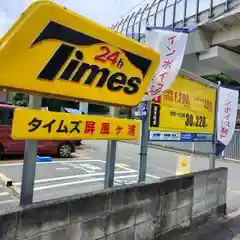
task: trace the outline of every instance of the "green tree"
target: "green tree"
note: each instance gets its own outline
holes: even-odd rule
[[[108,114],[109,112],[109,106],[97,104],[89,104],[89,106],[88,110],[90,114]]]
[[[29,96],[27,94],[23,93],[15,93],[14,97],[13,98],[13,104],[18,106],[22,106],[24,107],[28,106]]]
[[[132,114],[132,108],[125,107],[121,107],[119,111],[119,113],[120,117],[127,118],[131,119],[133,117]]]
[[[239,83],[237,83],[237,82],[233,80],[229,77],[221,73],[219,74],[217,74],[204,76],[202,77],[214,83],[218,84],[219,81],[222,84],[232,86],[238,85],[239,87]]]
[[[218,84],[220,81],[220,84],[225,85],[232,87],[234,87],[238,89],[240,89],[240,84],[236,81],[233,80],[229,77],[221,73],[221,74],[210,75],[204,76],[202,77],[214,83]],[[239,104],[240,102],[240,96],[238,102]]]

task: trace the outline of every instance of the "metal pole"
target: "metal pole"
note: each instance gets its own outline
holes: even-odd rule
[[[196,152],[195,151],[195,142],[192,142],[192,153]]]
[[[212,145],[213,153],[210,154],[209,165],[209,169],[211,169],[215,168],[216,156],[216,152],[217,136],[217,131],[218,131],[217,127],[218,121],[217,117],[218,113],[218,109],[219,93],[219,86],[221,85],[218,85],[217,89],[216,87],[216,95],[215,112],[214,127],[214,131]]]
[[[117,141],[115,140],[108,140],[107,145],[106,161],[105,170],[104,188],[109,188],[114,186],[114,177],[115,167],[116,157]],[[119,109],[114,107],[111,107],[110,110],[110,116],[114,117],[118,117],[119,113]]]
[[[37,141],[35,140],[27,140],[25,141],[24,160],[22,176],[21,194],[20,197],[20,205],[32,204],[33,200],[34,187],[35,173],[36,164],[37,148]],[[34,109],[41,109],[42,101],[42,96],[30,95],[28,107]]]
[[[145,181],[146,179],[147,159],[148,141],[148,116],[149,102],[147,102],[146,105],[146,116],[144,113],[141,120],[141,135],[140,146],[139,159],[138,174],[139,174],[138,178],[138,182]],[[144,109],[143,113],[145,111]]]

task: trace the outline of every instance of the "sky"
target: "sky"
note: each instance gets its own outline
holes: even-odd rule
[[[61,5],[66,7],[71,10],[91,19],[106,26],[110,26],[118,21],[122,15],[123,15],[127,12],[133,7],[143,0],[52,0]],[[0,37],[2,37],[16,20],[17,20],[20,15],[34,0],[0,0]]]
[[[97,22],[106,26],[110,26],[115,23],[124,15],[132,9],[134,9],[134,6],[138,5],[137,10],[140,6],[144,6],[148,3],[151,3],[155,0],[51,0],[75,12],[91,19]],[[0,37],[2,37],[25,9],[36,0],[0,0]],[[192,15],[196,12],[196,5],[198,0],[187,0],[187,9],[186,13],[188,17]],[[181,20],[183,16],[184,1],[181,1],[178,5],[176,13],[176,19]],[[210,0],[199,0],[199,9],[201,11],[208,9],[210,4]],[[166,23],[171,25],[172,21],[172,15],[173,11],[171,7],[166,13]],[[213,6],[226,1],[227,0],[213,0]],[[160,8],[164,8],[166,0],[160,2]],[[172,5],[176,0],[168,0],[168,6]]]

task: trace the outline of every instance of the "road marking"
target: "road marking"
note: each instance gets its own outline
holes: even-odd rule
[[[130,165],[123,163],[117,163],[116,166],[125,167],[129,167]]]
[[[146,176],[157,179],[159,179],[161,178],[150,174],[146,174]]]
[[[106,164],[106,161],[100,160],[101,159],[82,160],[76,159],[74,160],[68,160],[62,161],[64,160],[49,162],[41,162],[37,163],[37,165],[48,164],[57,164],[62,163],[60,164],[67,163],[71,163],[94,162],[102,163]],[[66,179],[79,178],[80,176],[87,177],[95,176],[104,175],[104,173],[96,173],[92,174],[89,174],[68,176],[56,178],[48,178],[51,179],[56,179],[54,180],[48,180],[51,181],[64,180]],[[117,167],[126,170],[124,171],[119,171],[115,172],[116,174],[127,173],[134,173],[138,171],[124,166],[122,165],[125,163],[119,163],[121,164],[116,164]],[[0,164],[0,166],[4,167],[7,166],[21,166],[24,164],[20,163],[9,163],[5,164]],[[160,179],[159,177],[149,174],[146,175],[148,176],[156,179]],[[48,182],[44,179],[40,179],[42,180],[35,180],[35,182],[38,181],[44,181]],[[13,185],[21,185],[21,183],[16,183]],[[171,173],[175,173],[169,170],[165,170]],[[127,165],[126,163],[125,165]]]
[[[1,194],[0,192],[0,197],[3,196],[11,195],[7,192],[2,192]]]
[[[137,171],[126,167],[120,166],[122,165],[114,164],[119,168],[123,168],[121,169],[132,171]],[[100,162],[106,164],[106,161],[101,160],[97,160]]]
[[[238,190],[227,188],[228,191],[238,194],[240,194],[240,190]]]
[[[18,201],[16,199],[12,199],[10,200],[0,201],[0,205],[3,204],[10,203],[11,202]]]
[[[37,165],[51,164],[64,163],[70,163],[75,162],[73,163],[80,162],[85,162],[83,161],[90,162],[101,162],[105,163],[104,161],[96,159],[86,160],[87,159],[80,160],[78,157],[77,159],[71,160],[60,160],[60,161],[58,160],[54,161],[53,159],[53,162],[38,162]],[[12,163],[0,164],[0,166],[4,167],[13,166],[21,166],[24,164],[20,162],[21,163]]]
[[[78,165],[79,164],[69,163],[61,163],[63,164],[67,164],[65,165],[70,166],[76,169],[80,169],[87,172],[88,174],[88,171],[84,168]]]
[[[71,182],[63,183],[59,184],[55,184],[46,186],[34,187],[34,191],[45,190],[53,188],[62,187],[72,185],[74,185],[86,183],[96,182],[100,181],[104,181],[104,178],[92,178],[94,179],[83,180]],[[125,178],[136,177],[139,175],[127,175],[123,176],[115,177],[115,179],[120,179]]]
[[[97,173],[95,172],[100,170],[101,172],[102,170],[102,168],[98,166],[89,164],[90,163],[82,163],[84,162],[76,164],[74,163],[62,163],[62,164],[72,167],[76,169],[82,169],[80,170],[84,171],[89,174],[93,173]]]
[[[104,173],[97,173],[93,174],[89,174],[75,175],[60,177],[44,179],[35,180],[35,183],[44,183],[54,181],[67,180],[77,178],[92,177],[99,176],[103,176],[106,174]],[[138,172],[135,170],[131,170],[133,171],[116,171],[115,174],[123,174],[130,173],[134,173]],[[18,183],[13,183],[14,186],[20,186],[21,184],[21,182],[16,182]]]
[[[60,168],[56,168],[56,170],[69,170],[69,168],[67,167],[58,167]]]

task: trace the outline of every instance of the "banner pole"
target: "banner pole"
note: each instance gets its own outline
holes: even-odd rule
[[[108,140],[107,143],[106,161],[105,168],[105,175],[104,184],[104,188],[109,188],[114,186],[114,179],[115,165],[116,159],[117,141],[115,140]],[[110,116],[114,117],[118,117],[119,115],[119,108],[115,107],[111,107],[110,110]]]
[[[138,177],[138,182],[141,182],[146,180],[147,164],[147,160],[148,142],[148,116],[149,104],[150,106],[149,102],[147,102],[146,107],[146,116],[144,113],[141,120],[141,124],[140,149],[139,156]]]
[[[218,127],[217,129],[218,121],[218,110],[219,94],[219,86],[221,85],[218,85],[216,89],[216,99],[215,108],[214,125],[214,131],[212,145],[212,153],[210,154],[209,165],[209,169],[211,169],[215,168],[216,162],[216,151],[217,139],[217,135]]]

